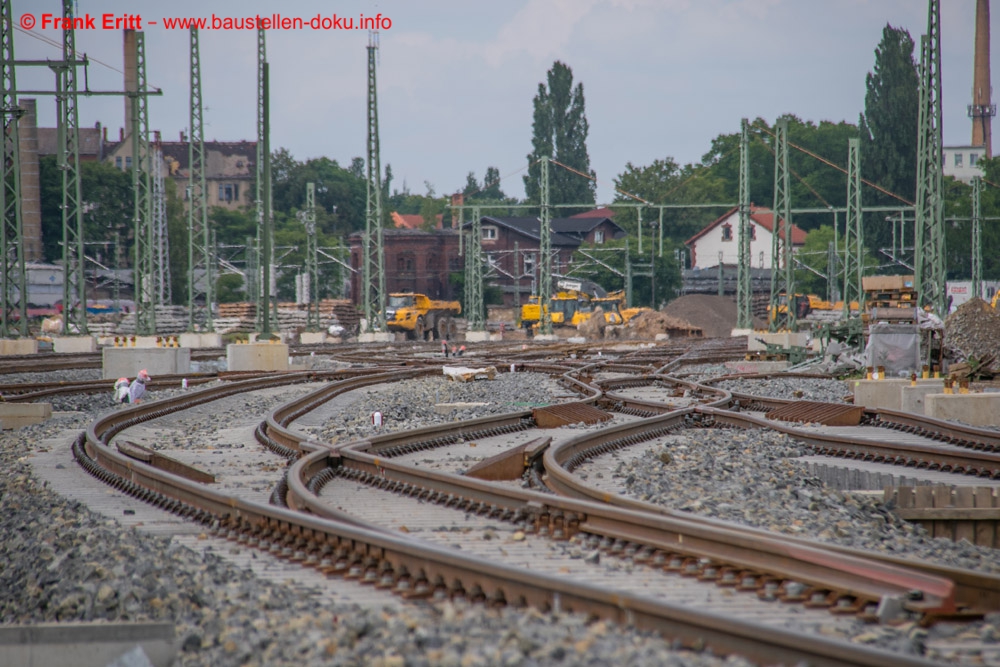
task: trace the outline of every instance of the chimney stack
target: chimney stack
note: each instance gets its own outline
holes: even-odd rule
[[[989,0],[977,0],[974,51],[974,70],[973,99],[969,109],[969,115],[973,121],[971,145],[985,147],[985,157],[992,157],[991,119],[996,113],[996,106],[991,103],[990,59],[990,39]]]

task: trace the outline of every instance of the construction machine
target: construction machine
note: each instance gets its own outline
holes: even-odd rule
[[[590,317],[592,311],[591,299],[588,295],[578,291],[570,289],[557,291],[550,299],[550,318],[553,326],[570,326],[575,327]],[[541,305],[539,296],[531,296],[528,303],[521,306],[521,325],[530,335],[535,327],[539,326],[544,307]]]
[[[455,326],[452,318],[461,314],[461,305],[456,301],[447,301],[433,300],[423,294],[409,293],[391,293],[388,298],[386,312],[386,321],[389,331],[406,333],[407,338],[412,340],[441,339],[450,339],[455,331]]]

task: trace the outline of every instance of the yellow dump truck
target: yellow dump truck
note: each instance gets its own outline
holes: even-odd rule
[[[450,339],[455,331],[455,326],[452,318],[461,313],[461,307],[458,301],[448,301],[432,300],[423,294],[409,293],[391,293],[388,298],[386,312],[386,321],[389,331],[406,333],[408,339],[416,340],[439,339]]]

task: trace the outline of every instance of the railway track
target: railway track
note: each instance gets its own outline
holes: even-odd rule
[[[456,437],[490,437],[503,430],[519,431],[531,428],[524,414],[463,424],[458,435],[445,429],[428,429],[424,432],[386,435],[363,445],[336,450],[287,429],[288,424],[338,393],[354,389],[356,383],[398,379],[401,373],[421,374],[429,371],[414,369],[405,371],[395,370],[352,379],[341,376],[327,388],[314,392],[272,414],[259,431],[261,437],[271,448],[296,462],[288,472],[287,491],[280,493],[292,509],[307,508],[336,526],[293,521],[287,511],[240,502],[202,495],[203,489],[192,483],[171,484],[176,481],[154,469],[135,473],[139,466],[108,446],[111,437],[120,430],[141,421],[184,408],[184,402],[168,401],[154,410],[149,406],[129,411],[130,417],[113,416],[95,424],[77,448],[78,455],[107,470],[122,472],[131,470],[126,486],[143,481],[156,489],[162,502],[189,513],[200,521],[214,523],[223,531],[283,553],[287,550],[290,557],[298,557],[332,573],[342,573],[396,588],[410,595],[446,594],[508,603],[539,602],[544,606],[566,608],[566,599],[572,600],[572,608],[592,610],[613,619],[636,618],[635,610],[630,608],[624,618],[622,608],[611,611],[597,592],[585,601],[579,592],[571,597],[557,586],[543,594],[534,588],[539,582],[514,581],[509,571],[493,582],[486,581],[482,572],[471,574],[469,563],[455,564],[453,558],[429,566],[430,553],[419,553],[416,560],[384,542],[358,542],[358,536],[340,531],[346,526],[357,528],[357,521],[345,516],[326,516],[330,508],[308,507],[309,503],[318,502],[315,490],[330,482],[330,474],[379,479],[379,484],[392,485],[406,495],[423,494],[450,505],[461,505],[466,512],[482,512],[499,520],[508,515],[535,532],[566,539],[582,534],[589,544],[595,538],[610,550],[632,554],[633,560],[673,564],[675,554],[686,557],[673,567],[691,568],[691,556],[685,550],[657,551],[648,544],[596,532],[587,532],[581,528],[581,517],[599,516],[594,508],[560,504],[571,501],[547,495],[530,494],[515,501],[494,497],[491,502],[464,496],[455,487],[449,492],[427,488],[428,481],[408,480],[406,466],[397,467],[391,459],[415,451],[423,451]],[[742,561],[736,561],[739,571],[721,559],[711,561],[700,555],[697,560],[701,576],[711,576],[713,563],[722,578],[745,572],[744,583],[753,586],[761,584],[768,595],[791,597],[806,590],[787,585],[781,587],[782,582],[799,583],[788,577],[777,583],[773,578],[765,583],[768,571],[762,567],[755,570]],[[825,604],[855,612],[885,593],[869,589],[846,587],[839,591],[830,586]],[[947,613],[950,595],[933,576],[924,575],[924,601],[911,600],[911,607]],[[595,403],[603,394],[568,376],[563,381],[586,394],[583,400]],[[241,381],[234,381],[229,387],[202,391],[211,393],[186,397],[202,402],[212,399],[219,392],[238,390]],[[676,619],[668,620],[669,614],[662,614],[659,620],[647,619],[648,627],[677,629]],[[317,374],[296,378],[266,378],[263,382],[279,384],[319,379]],[[605,508],[615,510],[603,522],[622,524],[625,509]],[[721,650],[732,650],[743,641],[717,639],[713,641]],[[650,540],[654,546],[657,539],[669,543],[668,532],[661,527],[661,535]],[[499,493],[486,482],[476,493]],[[594,518],[582,525],[591,530],[601,522]],[[891,664],[883,662],[840,662],[828,664]],[[644,609],[647,601],[636,599],[631,602]],[[453,484],[455,480],[447,479],[434,484]],[[638,524],[650,521],[647,514]],[[792,645],[803,640],[799,638],[790,640]],[[718,618],[709,621],[718,628]],[[454,575],[455,571],[463,573],[464,578]],[[388,531],[370,531],[381,535]],[[677,417],[666,415],[664,421]],[[760,574],[760,581],[750,575]],[[424,565],[417,570],[416,561]],[[810,580],[804,575],[796,578]]]

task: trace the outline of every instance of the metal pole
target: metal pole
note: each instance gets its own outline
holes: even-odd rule
[[[745,117],[741,122],[739,189],[739,205],[737,280],[737,329],[749,329],[753,328],[752,299],[751,236],[750,219],[749,168],[749,122]]]
[[[271,228],[272,224],[271,207],[271,158],[269,144],[269,131],[270,127],[269,110],[269,63],[263,62],[263,145],[262,149],[264,181],[262,191],[263,226],[260,231],[260,236],[262,244],[260,258],[263,267],[261,291],[261,336],[265,339],[270,339],[272,334],[271,325],[271,297],[272,241]]]
[[[540,328],[540,333],[544,335],[552,335],[551,306],[552,277],[551,236],[551,210],[549,174],[550,162],[550,156],[541,156],[540,214],[539,241],[539,279],[538,292],[541,309]]]
[[[844,240],[843,314],[845,318],[850,317],[852,300],[859,304],[859,312],[863,311],[864,293],[862,289],[863,261],[863,219],[862,212],[860,140],[856,137],[850,137],[848,147],[847,212]]]
[[[483,277],[481,239],[481,211],[478,207],[473,209],[473,215],[471,232],[465,258],[467,269],[466,302],[468,329],[472,331],[485,331],[485,319],[483,309]]]
[[[22,222],[18,122],[21,111],[18,105],[14,60],[14,25],[11,14],[11,0],[3,0],[0,32],[0,65],[2,69],[2,101],[0,107],[3,123],[3,155],[0,164],[0,209],[3,228],[0,234],[0,265],[2,269],[0,291],[0,337],[8,337],[17,334],[27,337],[27,286]]]
[[[205,326],[207,331],[214,330],[211,306],[214,291],[210,273],[212,260],[209,248],[209,229],[207,207],[207,193],[204,152],[203,105],[200,66],[199,34],[197,26],[190,26],[190,107],[189,111],[190,127],[189,145],[188,272],[188,302],[189,314],[188,331],[195,331],[197,300],[202,297],[205,303]],[[204,285],[204,289],[198,289],[199,277]]]
[[[149,126],[148,122],[146,64],[143,32],[135,31],[138,88],[132,95],[131,109],[132,123],[133,182],[135,190],[134,207],[135,242],[134,282],[135,298],[136,334],[147,335],[155,333],[156,328],[153,292],[153,243],[150,184]]]
[[[769,329],[773,332],[783,327],[791,330],[795,329],[794,284],[794,275],[791,256],[792,240],[792,228],[790,205],[790,178],[788,164],[787,119],[779,119],[775,127],[775,163],[773,221],[772,232],[771,287],[770,303],[773,316],[770,321]],[[779,311],[779,295],[785,293],[787,306],[783,322]]]
[[[982,179],[979,175],[972,180],[972,255],[971,262],[972,292],[978,298],[983,298],[982,289],[982,251],[981,228],[981,199]]]
[[[57,101],[60,145],[58,149],[59,166],[62,171],[63,258],[64,262],[63,334],[75,333],[83,335],[88,334],[86,304],[85,253],[83,231],[82,200],[79,164],[79,131],[77,107],[77,87],[75,33],[73,26],[73,0],[63,0],[64,27],[62,48],[64,64],[55,69],[57,76]]]
[[[364,255],[363,288],[364,310],[368,331],[386,331],[385,303],[386,299],[386,287],[382,209],[382,195],[377,97],[376,56],[378,48],[378,32],[370,33],[368,51],[367,134],[367,187],[366,230],[363,239]]]
[[[315,186],[314,182],[307,182],[306,187],[306,200],[304,212],[304,219],[307,235],[307,244],[306,259],[307,277],[309,285],[309,300],[307,306],[307,331],[315,332],[319,330],[319,291],[318,258],[315,201]]]

